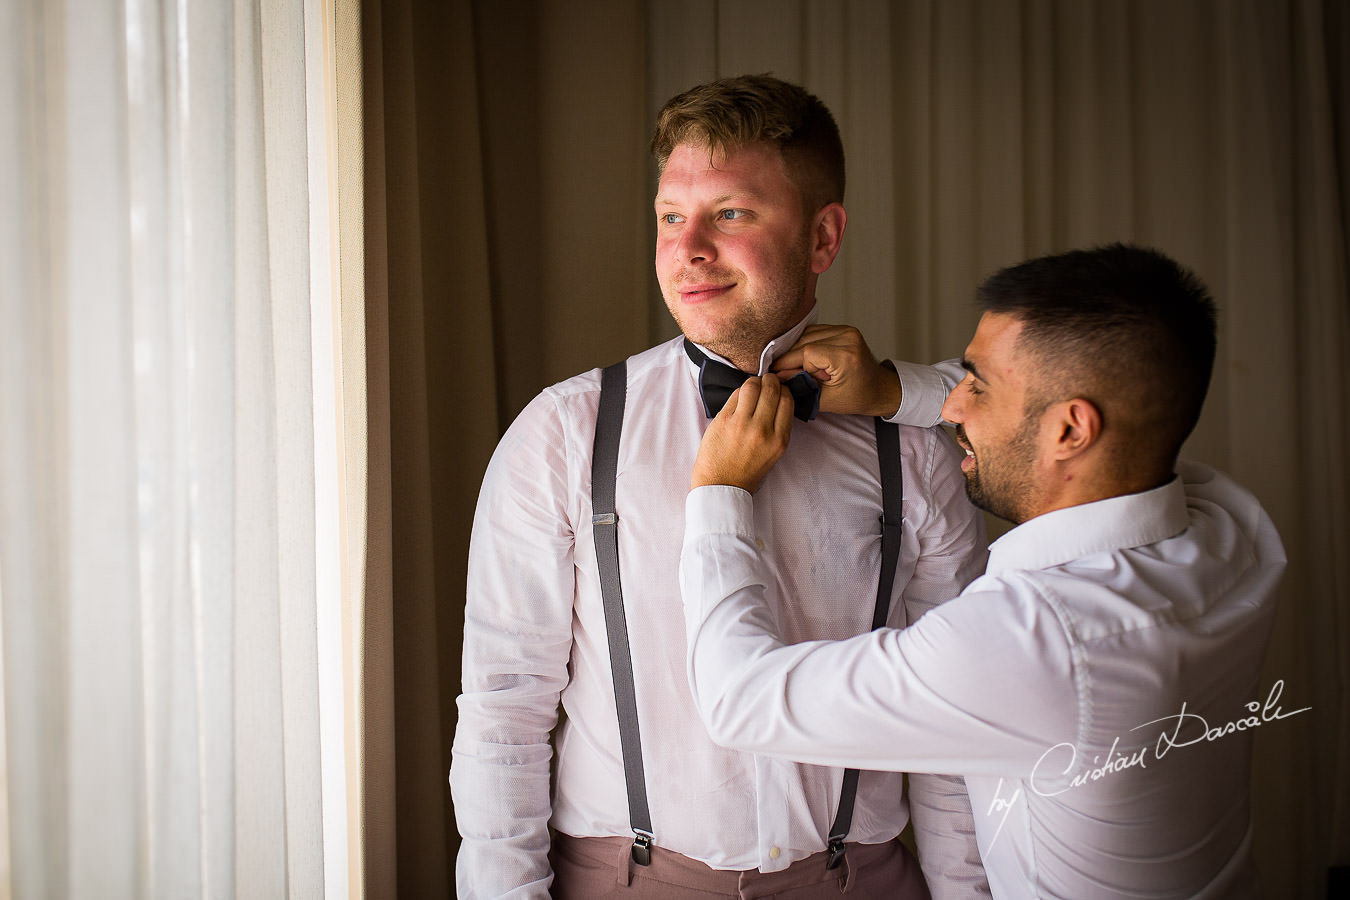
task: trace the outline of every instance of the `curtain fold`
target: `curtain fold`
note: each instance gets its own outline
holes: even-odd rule
[[[350,186],[359,176],[363,191],[350,215],[362,217],[359,242],[343,242],[343,309],[360,309],[364,327],[365,370],[349,371],[350,383],[367,402],[364,451],[367,455],[365,559],[368,567],[356,599],[362,608],[362,851],[366,889],[371,895],[448,896],[451,892],[455,840],[446,778],[453,730],[461,622],[453,600],[456,581],[462,590],[469,522],[475,493],[456,473],[484,466],[498,435],[492,305],[489,301],[487,222],[483,204],[480,116],[471,5],[466,2],[422,3],[401,0],[361,3],[361,171],[343,179]]]
[[[331,563],[316,538],[316,463],[311,302],[311,240],[327,241],[327,222],[310,222],[310,177],[327,165],[309,146],[306,22],[321,24],[320,2],[137,2],[88,4],[33,1],[5,4],[0,16],[0,262],[0,617],[3,621],[5,777],[8,805],[8,890],[19,897],[255,896],[323,893],[325,859],[345,860],[345,847],[324,847],[324,802],[342,822],[346,800],[323,789],[318,654],[319,568]],[[328,764],[342,765],[341,746],[327,751]]]
[[[367,281],[384,272],[382,255],[366,252],[382,235],[383,216],[378,213],[378,184],[365,176],[379,164],[381,146],[377,129],[379,69],[378,16],[365,13],[361,0],[337,0],[325,5],[325,44],[332,56],[325,68],[333,80],[331,97],[333,166],[330,172],[330,215],[334,218],[331,274],[336,310],[333,339],[337,357],[333,375],[338,386],[333,410],[341,436],[335,448],[340,473],[336,518],[339,548],[341,717],[345,722],[343,784],[348,813],[331,845],[342,841],[348,850],[345,866],[349,888],[338,896],[394,896],[392,796],[392,749],[380,710],[392,715],[392,684],[387,675],[388,645],[380,598],[388,598],[387,405],[377,399],[387,395],[387,339],[382,340],[384,294],[368,290]]]

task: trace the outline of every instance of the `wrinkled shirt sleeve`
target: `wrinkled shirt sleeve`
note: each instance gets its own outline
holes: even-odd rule
[[[752,497],[738,488],[705,485],[689,493],[681,575],[688,641],[688,673],[697,709],[714,740],[724,746],[817,764],[905,772],[1026,777],[1046,751],[1046,735],[1076,734],[1078,710],[1073,651],[1055,610],[1026,585],[984,576],[958,596],[904,629],[884,628],[843,640],[785,644],[777,634],[773,605],[765,595],[765,556],[771,549],[755,534]]]
[[[978,848],[972,808],[963,775],[910,774],[907,779],[911,819],[919,860],[933,900],[959,900],[992,895]]]
[[[483,481],[474,520],[468,566],[462,687],[450,774],[453,803],[462,840],[455,878],[459,897],[547,897],[552,875],[547,856],[549,848],[551,732],[557,724],[560,692],[565,687],[571,646],[574,585],[573,534],[568,512],[568,439],[562,412],[546,391],[525,409],[500,441]]]
[[[921,549],[914,576],[904,592],[904,619],[891,618],[890,625],[914,625],[922,616],[953,597],[984,572],[987,559],[987,542],[982,514],[968,502],[959,462],[962,454],[939,430],[929,433],[933,453],[928,454],[928,466],[919,479],[920,497],[918,537]],[[978,849],[971,806],[963,775],[912,773],[907,776],[910,812],[920,864],[934,900],[987,896],[990,892]]]

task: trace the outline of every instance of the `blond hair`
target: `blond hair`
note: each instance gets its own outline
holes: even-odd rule
[[[785,162],[788,174],[802,195],[803,205],[808,215],[829,203],[844,201],[845,169],[843,146],[835,120],[826,106],[815,96],[799,86],[768,75],[745,75],[726,78],[696,86],[668,100],[658,115],[651,148],[662,173],[674,148],[687,143],[708,150],[710,154],[724,154],[750,144],[764,144],[777,148]]]

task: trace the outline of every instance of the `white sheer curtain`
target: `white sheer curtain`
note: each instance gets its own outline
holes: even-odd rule
[[[333,348],[321,1],[128,0],[121,2],[12,1],[0,4],[0,620],[3,636],[6,863],[0,890],[23,897],[341,896],[347,893],[340,624],[335,572]]]

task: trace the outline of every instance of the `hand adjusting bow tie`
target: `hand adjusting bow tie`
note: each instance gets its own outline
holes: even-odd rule
[[[684,341],[684,349],[691,360],[700,367],[699,385],[707,417],[712,418],[723,408],[730,396],[750,375],[745,372],[707,357],[687,337]],[[795,404],[795,417],[803,421],[809,421],[815,418],[819,409],[820,387],[813,377],[804,371],[784,381],[784,386],[792,393]]]

